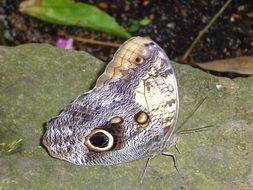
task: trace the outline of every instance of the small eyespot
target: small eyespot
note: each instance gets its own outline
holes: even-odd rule
[[[135,63],[138,64],[142,64],[144,60],[143,59],[142,57],[136,57],[135,59]]]
[[[95,129],[85,138],[85,142],[84,142],[88,149],[97,152],[102,152],[110,150],[113,146],[114,139],[112,135],[108,132],[102,129]]]
[[[148,124],[150,119],[149,120],[149,115],[145,112],[141,111],[139,112],[136,114],[135,114],[134,118],[137,123],[141,125],[145,128],[147,125],[145,124]]]
[[[116,116],[117,117],[113,117],[110,121],[111,124],[119,124],[123,123],[124,119],[123,121],[123,118]]]

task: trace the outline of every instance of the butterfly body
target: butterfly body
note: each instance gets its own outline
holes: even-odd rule
[[[130,161],[155,154],[159,154],[165,147],[173,144],[173,133],[177,119],[179,106],[177,85],[173,69],[168,58],[162,49],[158,45],[148,38],[134,37],[123,44],[115,54],[113,59],[107,66],[105,71],[98,79],[94,88],[90,91],[79,96],[73,103],[66,107],[60,115],[50,120],[47,125],[47,130],[43,138],[43,142],[52,156],[80,165],[111,165]]]

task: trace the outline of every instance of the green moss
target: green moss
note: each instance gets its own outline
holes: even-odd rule
[[[5,142],[0,143],[0,155],[9,154],[13,153],[18,151],[19,147],[20,149],[22,145],[22,139],[18,139],[20,140],[13,141],[9,143],[3,143]]]

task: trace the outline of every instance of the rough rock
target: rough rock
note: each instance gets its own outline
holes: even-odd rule
[[[86,167],[78,166],[50,157],[41,143],[41,138],[45,129],[45,122],[51,117],[56,115],[82,92],[87,91],[93,87],[97,77],[101,74],[106,65],[87,53],[60,49],[48,45],[36,44],[28,44],[15,47],[0,47],[0,139],[0,189],[101,189],[105,190],[118,189],[147,189],[207,189],[239,189],[248,190],[253,189],[253,77],[230,79],[213,76],[197,69],[181,65],[174,65],[179,84],[180,96],[180,115],[178,126],[191,114],[193,109],[203,98],[207,98],[181,129],[201,128],[212,125],[213,127],[206,130],[181,135],[178,145],[180,153],[173,149],[169,151],[176,153],[179,173],[175,170],[171,158],[159,156],[152,160],[142,185],[139,184],[146,158],[125,164],[110,166]]]

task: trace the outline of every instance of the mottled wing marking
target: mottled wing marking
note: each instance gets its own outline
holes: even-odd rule
[[[148,111],[152,118],[159,118],[160,127],[167,128],[167,133],[172,133],[178,116],[179,107],[178,92],[175,75],[169,59],[163,50],[158,45],[148,38],[141,38],[137,37],[129,40],[123,44],[115,54],[113,60],[108,65],[104,73],[99,78],[97,81],[97,87],[109,84],[117,85],[117,83],[112,83],[118,81],[119,89],[121,88],[128,92],[133,100],[142,106]],[[144,63],[138,66],[135,62],[136,57],[144,57]],[[149,47],[145,45],[152,43],[154,44]]]
[[[142,78],[139,85],[135,90],[135,101],[137,102],[149,110],[152,116],[159,115],[159,117],[165,121],[162,122],[164,125],[160,127],[168,127],[172,126],[175,122],[177,117],[178,104],[177,95],[178,97],[177,90],[174,75],[168,72],[164,76],[154,74],[161,65],[161,60],[156,60],[155,66]],[[164,70],[160,72],[167,72]],[[170,63],[165,63],[168,64]]]
[[[134,100],[138,103],[143,106],[148,110],[157,114],[161,114],[161,118],[167,118],[166,121],[167,123],[161,127],[171,126],[176,120],[178,112],[177,87],[176,80],[171,66],[169,60],[166,55],[161,48],[159,48],[160,52],[156,56],[148,61],[153,62],[154,63],[143,63],[151,65],[150,70],[146,73],[143,72],[141,76],[136,76],[136,80],[139,84],[135,88],[133,92]],[[143,45],[154,42],[148,38],[140,38],[136,37],[129,40],[124,43],[115,54],[113,59],[107,66],[105,71],[98,79],[96,85],[98,87],[105,85],[106,83],[118,81],[127,76],[131,71],[140,65],[136,65],[134,59],[138,56],[142,56],[147,57],[148,52]],[[161,108],[160,112],[155,113],[160,108]]]
[[[122,77],[127,75],[133,69],[139,66],[135,64],[135,58],[140,55],[146,56],[144,55],[148,52],[145,52],[145,49],[141,48],[141,45],[146,43],[150,41],[150,39],[148,38],[140,38],[136,37],[138,38],[133,38],[127,41],[123,44],[121,46],[117,51],[114,56],[112,60],[107,66],[105,71],[98,79],[96,85],[96,87],[100,87],[104,85],[109,81],[114,82],[121,79]]]

